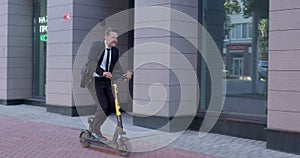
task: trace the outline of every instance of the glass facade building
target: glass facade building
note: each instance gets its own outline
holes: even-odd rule
[[[225,101],[218,119],[211,132],[220,133],[240,137],[267,141],[267,147],[286,151],[299,152],[300,129],[299,94],[300,88],[297,80],[300,70],[298,62],[299,56],[297,52],[300,48],[296,41],[300,40],[298,34],[300,28],[297,23],[286,16],[297,18],[300,13],[299,8],[300,2],[293,1],[283,2],[276,0],[270,0],[270,10],[269,43],[267,56],[258,42],[257,50],[253,50],[253,26],[251,17],[247,20],[239,14],[230,14],[232,27],[225,37],[224,20],[224,1],[216,0],[202,0],[180,1],[171,0],[161,1],[154,0],[124,1],[117,0],[107,1],[85,1],[75,0],[71,2],[44,0],[26,0],[20,1],[6,0],[0,2],[1,9],[0,16],[0,104],[12,105],[26,103],[44,105],[47,111],[72,116],[93,113],[93,104],[87,92],[79,88],[79,78],[74,77],[74,72],[79,74],[80,66],[74,64],[80,60],[85,60],[87,54],[77,54],[84,48],[82,44],[93,28],[105,19],[115,14],[131,8],[149,7],[153,6],[167,8],[182,12],[199,22],[211,35],[219,51],[224,63],[223,72],[227,74],[223,78],[227,86],[226,93],[218,97],[224,97]],[[173,119],[180,103],[178,100],[184,98],[183,104],[187,106],[197,101],[196,115],[188,129],[199,130],[205,116],[209,111],[209,103],[216,98],[211,97],[214,79],[203,56],[182,36],[171,31],[159,28],[138,28],[145,23],[156,25],[156,21],[136,11],[130,13],[126,19],[120,19],[119,24],[123,20],[128,22],[128,27],[133,29],[120,36],[119,48],[128,67],[132,67],[135,71],[132,85],[120,85],[126,90],[121,93],[122,103],[127,104],[126,111],[135,114],[142,114],[149,117],[142,117],[134,116],[134,125],[157,129]],[[152,42],[162,43],[178,50],[192,64],[192,69],[184,69],[183,72],[196,71],[198,85],[193,83],[185,83],[184,86],[179,85],[173,71],[162,66],[149,64],[144,67],[136,67],[141,59],[151,58],[153,54],[170,59],[170,63],[174,62],[174,51],[154,52],[138,51],[139,46]],[[166,88],[167,100],[162,104],[162,108],[156,115],[150,115],[137,108],[137,103],[145,105],[151,101],[148,91],[152,85],[158,81]],[[176,16],[160,16],[159,22],[168,24],[172,26],[179,23],[190,28],[188,20],[179,21]],[[196,29],[197,33],[189,35],[188,39],[199,38],[199,44],[205,48],[208,47],[206,39],[198,37],[200,31]],[[194,112],[187,110],[177,118],[182,122]],[[166,131],[172,131],[181,130],[175,125],[171,124]],[[130,96],[125,95],[129,88],[134,101],[130,101]],[[182,71],[182,69],[172,65],[175,70]],[[161,104],[162,100],[157,99],[154,103]],[[189,96],[199,96],[199,101]],[[209,49],[201,49],[209,55]],[[126,55],[127,50],[133,53]],[[266,66],[261,66],[263,62]],[[99,36],[94,38],[103,38]],[[79,97],[84,99],[75,99]]]

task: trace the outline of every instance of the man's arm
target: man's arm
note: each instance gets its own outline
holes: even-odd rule
[[[100,57],[102,54],[101,48],[103,44],[102,45],[102,41],[97,41],[93,43],[91,47],[89,52],[87,66],[92,73],[96,72],[99,76],[102,76],[103,71],[100,67],[96,66],[98,65],[98,60],[99,62]]]

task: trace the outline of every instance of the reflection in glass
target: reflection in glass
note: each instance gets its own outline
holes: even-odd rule
[[[47,0],[34,0],[34,7],[33,30],[33,37],[34,35],[33,42],[33,97],[36,98],[44,98],[45,96],[45,92],[46,64],[46,53],[47,31]]]
[[[256,66],[258,70],[253,72],[257,72],[258,79],[252,79],[251,76],[253,64],[251,48],[252,44],[252,33],[254,28],[252,28],[252,17],[246,18],[243,15],[243,10],[239,13],[235,13],[224,15],[229,17],[230,21],[229,25],[233,26],[229,29],[230,35],[228,39],[224,38],[223,56],[225,67],[229,73],[226,78],[227,82],[227,90],[225,102],[223,110],[224,113],[241,114],[261,115],[266,116],[267,100],[267,66],[262,66],[268,63],[266,58],[263,59],[259,57],[258,60],[259,65]],[[252,92],[252,85],[256,85],[256,88],[257,92]],[[260,49],[257,49],[257,54],[261,54]],[[243,7],[243,3],[239,2],[240,7]],[[252,84],[254,81],[257,84]]]

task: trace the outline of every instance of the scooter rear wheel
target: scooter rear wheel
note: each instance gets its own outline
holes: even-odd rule
[[[119,151],[120,155],[124,157],[128,157],[130,155],[131,149],[131,145],[129,141],[128,140],[124,140],[126,141],[123,141],[121,145],[119,147]]]
[[[90,142],[89,142],[86,140],[91,138],[91,133],[87,130],[85,130],[81,132],[79,138],[80,138],[80,142],[83,148],[84,147],[86,148],[90,146]]]

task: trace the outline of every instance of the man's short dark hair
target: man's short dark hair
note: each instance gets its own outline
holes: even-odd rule
[[[105,34],[106,35],[110,35],[110,32],[116,32],[117,34],[117,30],[115,30],[110,27],[108,27],[107,29],[106,27]]]

